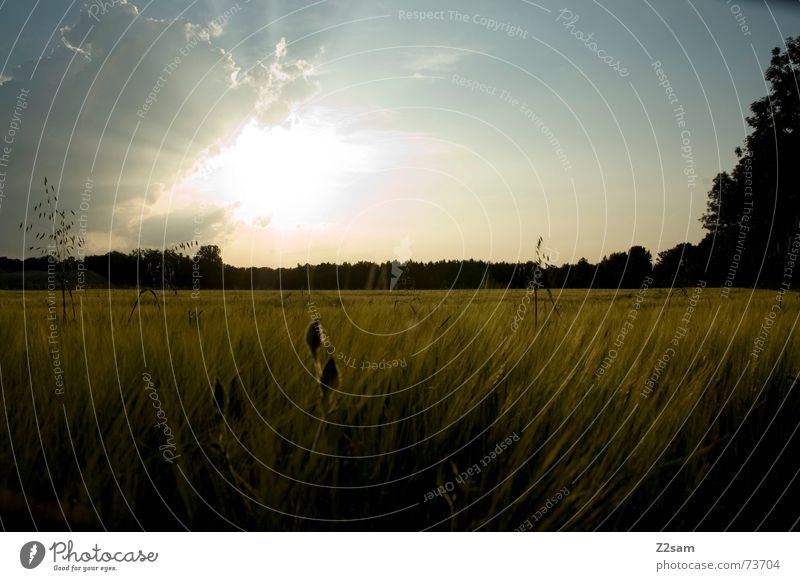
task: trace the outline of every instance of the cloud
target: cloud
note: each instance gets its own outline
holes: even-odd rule
[[[143,17],[132,3],[116,0],[99,13],[82,12],[77,20],[61,29],[61,43],[41,62],[28,61],[7,72],[0,87],[0,154],[5,154],[5,165],[0,167],[0,227],[6,235],[0,241],[0,254],[19,256],[23,245],[16,225],[25,218],[25,207],[39,201],[44,176],[57,185],[60,205],[85,215],[90,240],[134,246],[137,242],[141,215],[143,242],[154,240],[160,222],[162,240],[164,219],[175,223],[176,238],[185,235],[187,208],[154,215],[154,202],[189,170],[196,159],[231,139],[253,116],[265,123],[279,122],[295,104],[308,98],[316,90],[311,62],[290,59],[285,40],[251,70],[244,70],[231,53],[214,44],[216,39],[234,18],[245,18],[249,4],[242,4],[241,13],[218,15],[205,24],[179,20],[161,20]],[[218,235],[228,213],[220,206],[203,235]],[[26,107],[18,112],[11,143],[1,143],[8,136],[19,95],[26,95]],[[108,248],[88,248],[88,252],[103,251]],[[93,186],[88,192],[85,184],[90,180]]]
[[[309,62],[303,60],[287,61],[286,41],[282,38],[276,46],[273,58],[269,62],[258,61],[255,65],[239,83],[253,88],[257,94],[257,103],[254,118],[265,124],[272,124],[279,123],[287,117],[290,107],[308,97],[310,88],[316,88],[318,84],[313,80],[314,68]]]
[[[454,70],[456,66],[467,54],[463,52],[455,50],[435,49],[415,49],[406,55],[405,60],[404,69],[418,73],[445,73]]]
[[[196,240],[205,243],[209,241],[219,240],[223,238],[230,218],[230,210],[222,207],[199,208],[195,206],[188,206],[167,213],[150,215],[141,220],[133,220],[129,227],[133,230],[138,232],[140,239],[139,246],[146,247],[168,247],[180,242]]]

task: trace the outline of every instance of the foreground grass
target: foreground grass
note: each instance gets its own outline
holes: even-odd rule
[[[735,291],[725,299],[716,288],[678,293],[652,289],[646,292],[568,291],[558,296],[559,317],[540,296],[538,327],[526,291],[346,293],[205,292],[193,299],[187,291],[158,299],[143,297],[142,307],[129,319],[135,291],[80,292],[75,321],[48,320],[48,293],[1,293],[0,312],[2,411],[0,437],[0,514],[6,528],[64,527],[123,529],[385,529],[490,530],[745,529],[789,529],[797,518],[798,461],[793,452],[799,398],[790,378],[797,374],[800,348],[795,327],[800,310],[797,295],[785,297],[757,357],[751,356],[766,316],[775,311],[775,293]],[[317,315],[331,339],[324,348],[338,363],[340,381],[334,409],[324,420],[304,331]],[[220,411],[213,396],[217,380],[229,390],[229,406]]]

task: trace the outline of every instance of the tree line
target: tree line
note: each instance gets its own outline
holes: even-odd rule
[[[529,284],[536,268],[542,272],[542,284],[552,288],[639,288],[648,276],[656,287],[689,286],[692,282],[689,272],[702,269],[699,245],[683,244],[659,254],[654,264],[650,252],[641,246],[635,246],[626,252],[614,252],[594,265],[582,257],[577,263],[558,266],[530,261],[523,263],[445,260],[423,262],[411,261],[404,263],[358,261],[354,263],[303,265],[282,268],[233,266],[222,262],[220,249],[216,246],[201,246],[194,256],[169,250],[143,249],[127,253],[113,251],[106,254],[85,257],[82,268],[99,276],[86,278],[75,290],[90,288],[151,288],[169,291],[186,290],[191,291],[224,289],[287,290],[313,289],[374,290],[397,290],[504,288],[520,289]],[[32,277],[30,273],[47,270],[47,258],[36,257],[24,260],[0,258],[0,272],[29,272],[26,287],[30,290],[43,288],[43,280]],[[723,286],[724,279],[721,271],[719,277],[701,276],[711,286]],[[22,278],[18,277],[2,286],[22,289]],[[160,269],[161,264],[169,265],[169,270]]]

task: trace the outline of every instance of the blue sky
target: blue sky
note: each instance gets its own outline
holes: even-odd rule
[[[86,216],[85,251],[126,250],[138,245],[161,246],[188,239],[220,244],[227,262],[258,265],[390,258],[399,244],[416,260],[445,258],[528,259],[540,235],[557,262],[593,259],[640,243],[655,252],[702,237],[699,223],[712,177],[735,164],[734,149],[745,137],[748,104],[767,93],[762,76],[772,48],[800,32],[800,5],[796,2],[657,1],[627,2],[363,2],[185,1],[80,3],[4,1],[0,11],[0,133],[7,135],[22,88],[30,94],[15,124],[0,213],[0,255],[22,256],[25,243],[15,227],[39,198],[43,176],[58,184],[60,203]]]

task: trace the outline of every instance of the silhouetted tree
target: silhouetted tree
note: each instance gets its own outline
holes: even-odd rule
[[[681,243],[674,247],[659,253],[653,273],[656,285],[663,287],[685,288],[693,284],[696,268],[696,247],[689,243]]]
[[[708,194],[707,212],[700,218],[710,240],[700,245],[713,253],[706,261],[711,266],[723,264],[722,272],[714,273],[714,283],[721,284],[726,271],[736,278],[738,284],[752,284],[760,270],[762,284],[776,283],[780,278],[787,250],[800,218],[800,176],[794,167],[800,157],[800,37],[787,39],[785,51],[775,47],[765,78],[770,87],[768,95],[754,102],[750,107],[751,115],[746,119],[751,131],[745,140],[744,149],[737,148],[738,163],[731,174],[724,172],[717,175]]]
[[[614,252],[602,259],[598,266],[597,286],[600,288],[616,288],[622,286],[623,276],[627,261],[627,254],[624,252]]]
[[[653,267],[652,262],[652,255],[648,250],[641,246],[632,246],[628,253],[628,261],[622,286],[625,288],[637,288],[641,286],[645,278],[651,275]]]
[[[200,274],[202,278],[202,286],[205,288],[220,288],[222,284],[224,272],[224,266],[221,249],[218,245],[204,245],[199,247],[195,257]]]

